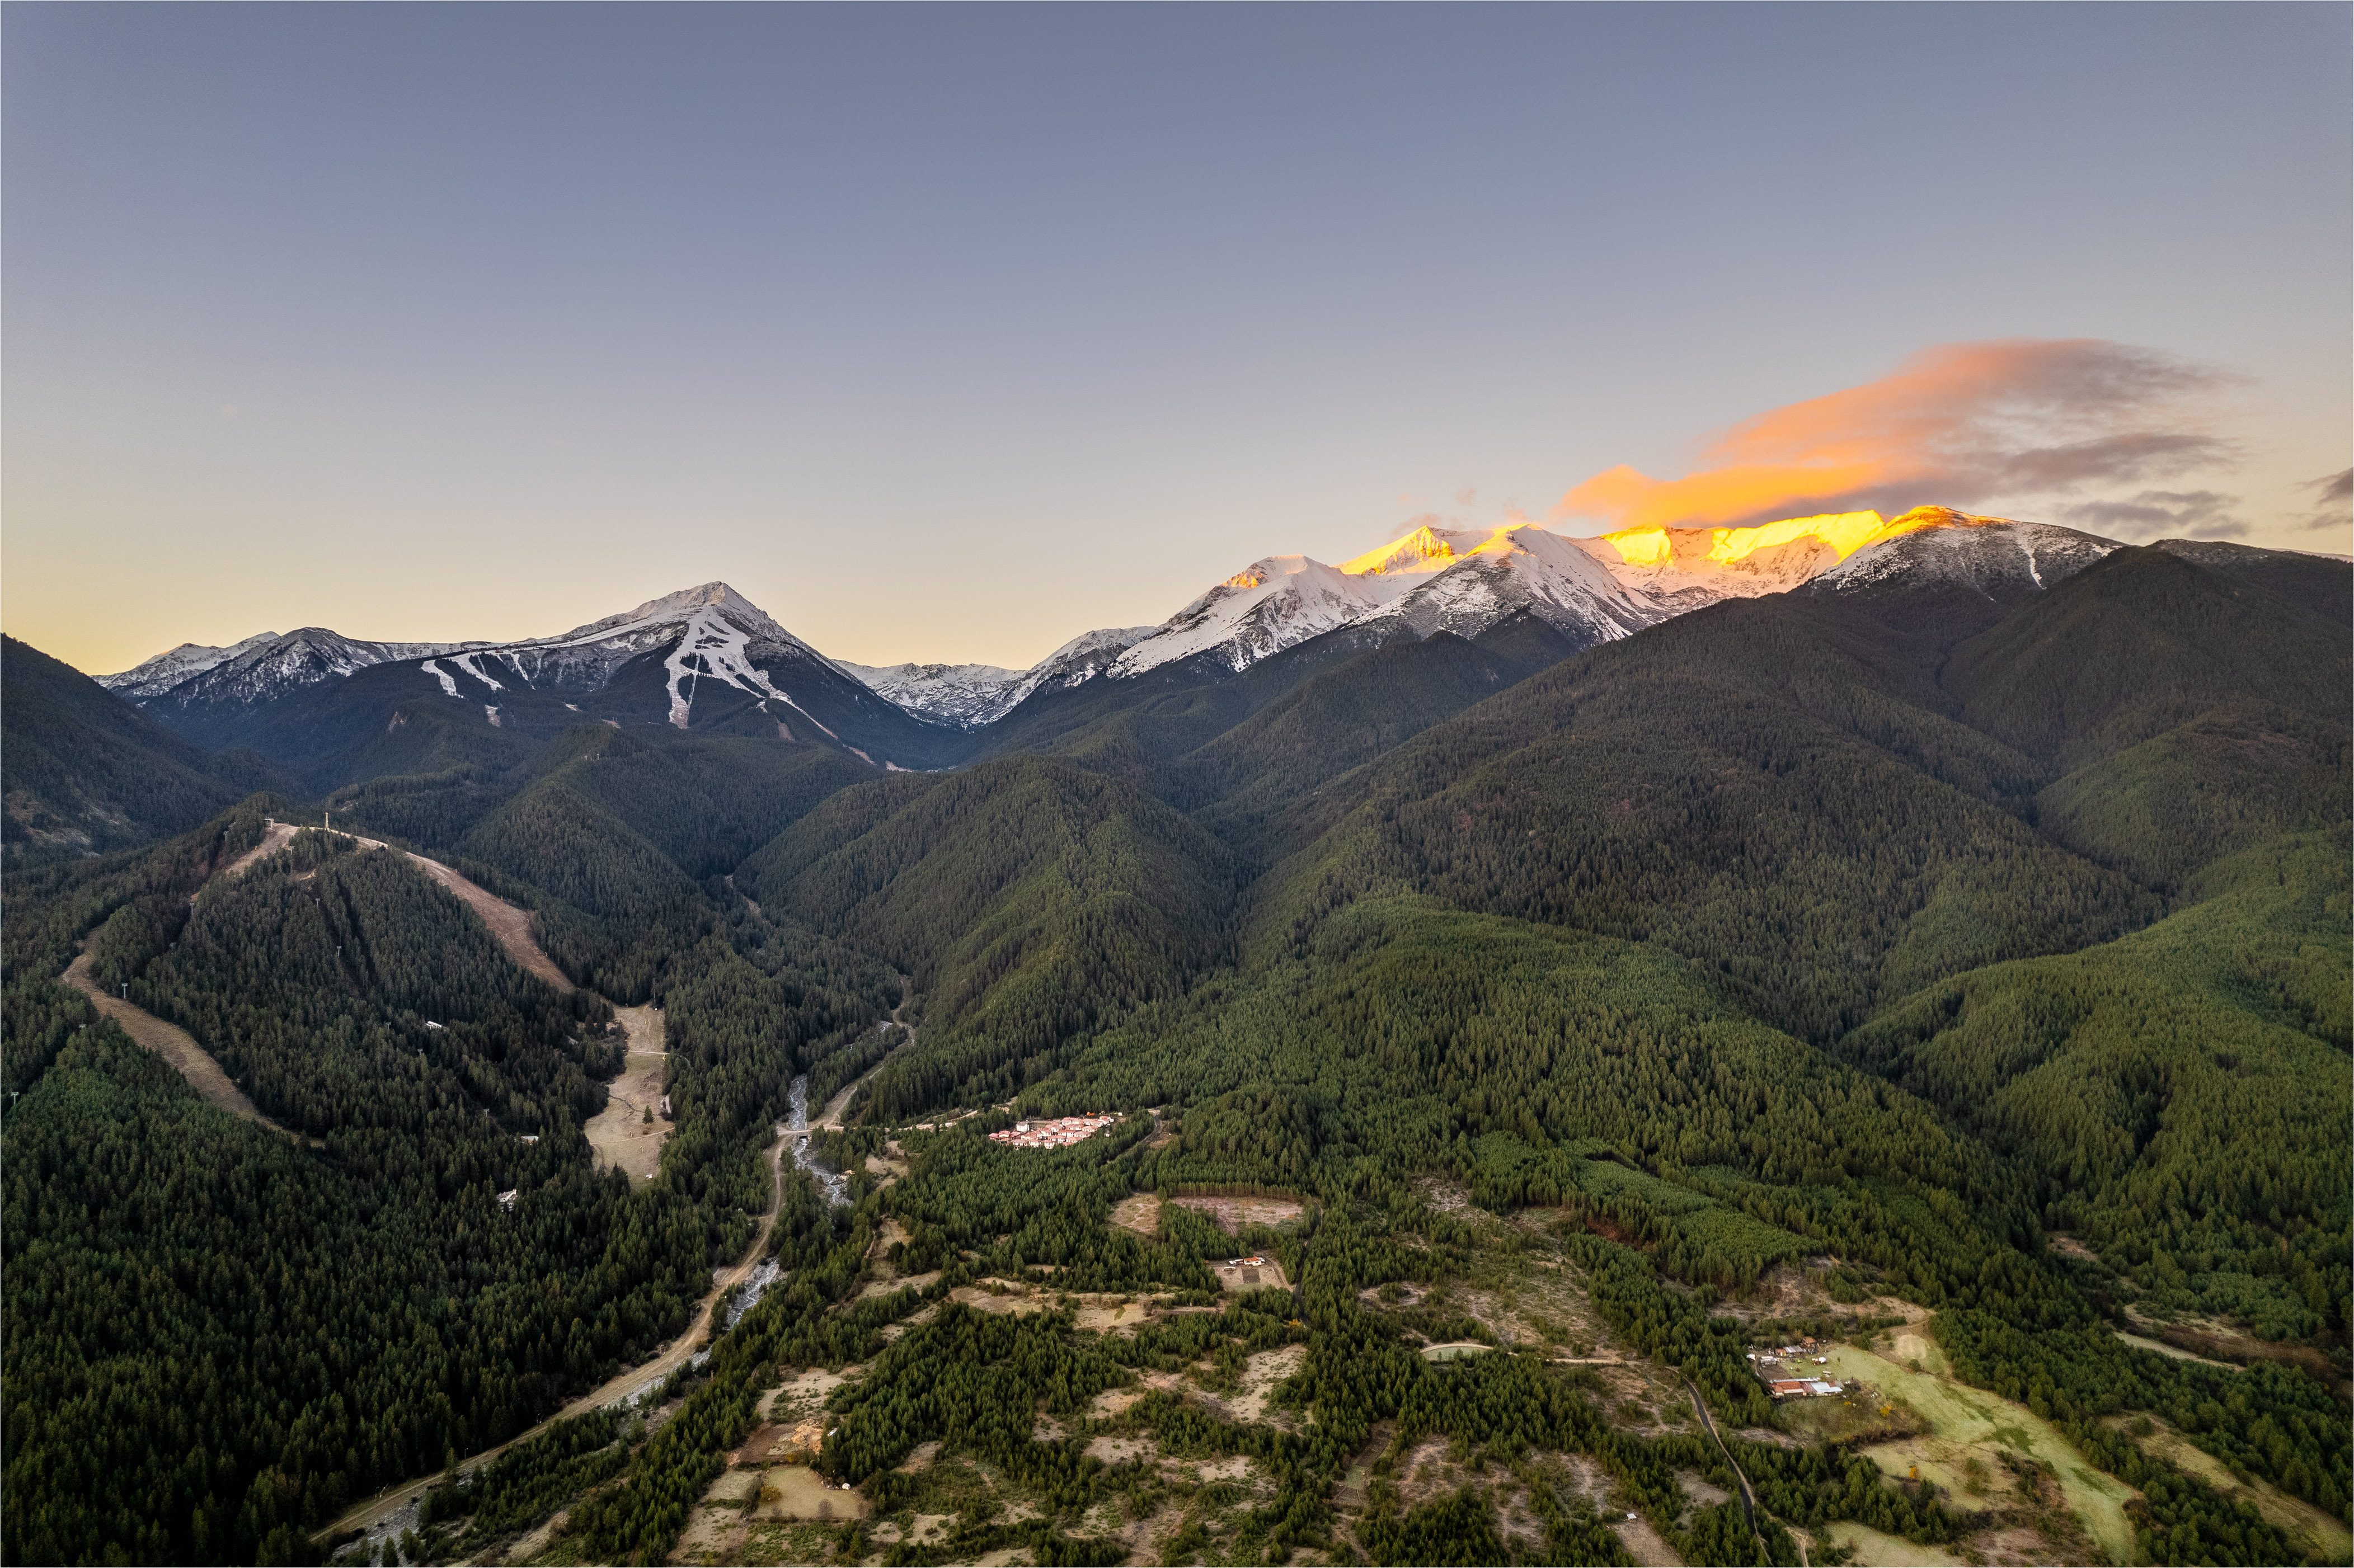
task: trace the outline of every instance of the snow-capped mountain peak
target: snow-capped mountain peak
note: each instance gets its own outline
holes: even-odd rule
[[[979,663],[952,665],[912,662],[885,667],[864,666],[837,660],[834,666],[894,704],[921,717],[969,730],[983,726],[1010,709],[1028,691],[1027,672]]]
[[[1891,521],[1880,535],[1805,585],[1808,593],[1842,595],[1956,585],[2006,603],[2018,593],[2048,589],[2119,547],[2116,542],[2057,525],[1972,514],[1940,506],[1918,507]]]
[[[1108,673],[1129,678],[1177,661],[1206,654],[1231,671],[1239,671],[1261,658],[1354,620],[1405,590],[1411,584],[1374,575],[1353,575],[1301,555],[1267,556],[1210,588],[1120,655]]]
[[[325,628],[305,627],[286,634],[261,633],[223,650],[184,645],[118,674],[98,677],[100,683],[138,703],[175,692],[182,701],[196,698],[249,703],[272,697],[291,689],[347,675],[376,664],[412,658],[439,656],[478,644],[438,642],[384,642],[350,639]]]
[[[186,643],[154,656],[125,672],[95,677],[100,684],[134,701],[155,695],[189,678],[234,659],[257,646],[277,641],[279,633],[265,630],[226,647]]]

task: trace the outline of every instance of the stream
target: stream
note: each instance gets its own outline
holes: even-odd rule
[[[792,1139],[791,1157],[796,1166],[812,1175],[825,1192],[831,1204],[841,1205],[848,1202],[846,1178],[820,1163],[811,1152],[808,1108],[808,1081],[805,1074],[793,1079],[790,1097],[790,1121],[779,1128],[781,1135]]]

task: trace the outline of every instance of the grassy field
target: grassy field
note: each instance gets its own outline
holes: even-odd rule
[[[2059,1432],[2021,1405],[1924,1372],[1917,1372],[1873,1352],[1842,1346],[1829,1351],[1829,1371],[1840,1378],[1859,1380],[1899,1399],[1928,1425],[1923,1435],[1864,1450],[1888,1473],[1903,1478],[1917,1467],[1920,1477],[1964,1499],[1965,1467],[1973,1451],[2001,1450],[2050,1466],[2069,1505],[2094,1542],[2115,1562],[2129,1561],[2134,1540],[2123,1507],[2136,1494],[2125,1483],[2094,1468]],[[1865,1561],[1895,1561],[1866,1556]]]
[[[2354,1534],[2345,1522],[2258,1479],[2241,1480],[2217,1458],[2194,1446],[2166,1424],[2152,1417],[2115,1417],[2109,1424],[2127,1433],[2147,1453],[2165,1459],[2205,1481],[2228,1499],[2248,1500],[2265,1520],[2327,1562],[2354,1563]]]
[[[1935,1547],[1915,1544],[1899,1537],[1888,1535],[1851,1521],[1843,1521],[1825,1527],[1821,1533],[1832,1543],[1853,1548],[1853,1562],[1877,1568],[1958,1568],[1964,1560]]]

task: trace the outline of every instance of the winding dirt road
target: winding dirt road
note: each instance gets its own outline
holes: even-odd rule
[[[219,1064],[186,1031],[100,988],[92,976],[94,931],[61,977],[62,982],[90,997],[102,1015],[115,1021],[136,1044],[173,1065],[202,1098],[219,1108],[312,1147],[324,1147],[316,1140],[304,1140],[298,1133],[265,1116],[228,1076]]]
[[[515,1437],[461,1460],[454,1470],[441,1470],[374,1495],[312,1534],[313,1543],[323,1545],[340,1533],[365,1531],[416,1499],[448,1477],[489,1463],[510,1447],[540,1435],[557,1423],[620,1403],[685,1366],[710,1326],[718,1305],[748,1279],[762,1257],[781,1207],[782,1167],[788,1141],[779,1136],[771,1150],[772,1201],[740,1263],[718,1277],[685,1330],[664,1351],[622,1372]]]
[[[529,913],[499,898],[446,864],[408,851],[397,851],[471,906],[517,965],[567,993],[577,988],[541,948],[532,934]],[[281,848],[299,829],[294,825],[270,821],[269,833],[286,835],[277,841]],[[392,850],[386,842],[332,829],[364,847]],[[270,848],[270,839],[265,839],[264,845],[242,858],[228,869],[236,873]]]
[[[781,1207],[783,1168],[789,1141],[780,1135],[770,1151],[772,1200],[740,1262],[717,1277],[685,1330],[659,1354],[619,1374],[519,1436],[460,1462],[460,1470],[478,1466],[565,1419],[581,1415],[642,1393],[686,1364],[709,1330],[720,1304],[748,1278],[763,1256]],[[138,1044],[169,1062],[211,1103],[292,1138],[298,1135],[264,1116],[187,1033],[100,989],[90,972],[93,959],[86,945],[63,975],[64,981],[90,996],[104,1014],[119,1022]],[[493,895],[443,863],[407,851],[398,851],[473,908],[516,964],[567,992],[575,989],[532,937],[529,914]],[[311,1537],[321,1545],[341,1533],[366,1530],[416,1500],[451,1472],[443,1469],[381,1492],[347,1510]],[[250,865],[290,844],[299,825],[272,821],[260,843],[222,870],[221,875],[241,875]],[[827,1110],[836,1117],[872,1071],[838,1095]],[[365,848],[393,849],[382,842],[345,833]],[[907,1005],[905,993],[895,1022]]]
[[[1735,1476],[1739,1485],[1744,1515],[1762,1558],[1767,1555],[1756,1520],[1756,1501],[1750,1482],[1717,1428],[1704,1399],[1691,1378],[1687,1377],[1682,1380],[1705,1428]]]
[[[813,1128],[837,1131],[842,1130],[842,1119],[854,1094],[896,1057],[912,1046],[918,1032],[917,1027],[906,1022],[903,1015],[912,997],[912,976],[902,976],[903,999],[889,1015],[891,1021],[905,1032],[905,1037],[864,1073],[836,1093],[811,1122]]]

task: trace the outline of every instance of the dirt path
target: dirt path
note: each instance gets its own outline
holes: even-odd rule
[[[313,1147],[324,1147],[316,1140],[308,1140],[264,1115],[227,1075],[223,1067],[184,1030],[100,988],[90,974],[94,955],[86,949],[73,959],[61,977],[65,983],[90,997],[103,1015],[113,1020],[141,1046],[171,1064],[204,1100],[232,1114]],[[95,942],[95,931],[87,941]]]
[[[260,859],[286,848],[299,830],[295,824],[267,820],[266,832],[261,842],[225,867],[218,874],[231,877],[239,876],[253,863]]]
[[[472,907],[516,964],[565,992],[576,988],[540,947],[531,932],[529,913],[495,896],[446,864],[409,852],[396,850]],[[348,832],[342,834],[363,847],[391,850],[393,845]],[[297,829],[295,825],[270,822],[270,834],[285,833],[288,841]],[[263,851],[251,852],[229,869],[236,871]]]
[[[891,1012],[890,1020],[905,1032],[905,1037],[864,1074],[839,1091],[812,1120],[812,1127],[835,1131],[842,1130],[842,1118],[852,1098],[860,1088],[886,1065],[913,1044],[918,1032],[917,1027],[905,1022],[904,1014],[911,998],[912,978],[902,976],[903,1001]]]
[[[781,1208],[782,1166],[789,1140],[779,1136],[771,1152],[772,1202],[741,1262],[717,1278],[688,1326],[665,1351],[621,1373],[515,1437],[461,1461],[456,1470],[464,1471],[489,1463],[510,1447],[536,1436],[557,1422],[582,1415],[640,1393],[687,1363],[713,1319],[718,1305],[748,1277],[765,1254],[769,1239]],[[440,1471],[373,1496],[312,1534],[313,1542],[323,1545],[340,1533],[366,1530],[412,1502],[453,1472]]]
[[[1712,1414],[1695,1383],[1687,1376],[1684,1381],[1692,1402],[1710,1436],[1716,1444],[1738,1480],[1744,1515],[1762,1558],[1768,1556],[1755,1517],[1756,1505],[1754,1492],[1744,1472],[1732,1455],[1729,1447],[1715,1426]]]

